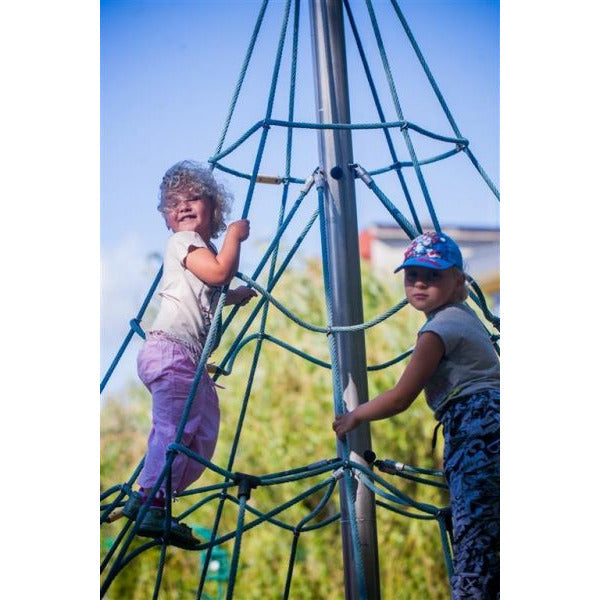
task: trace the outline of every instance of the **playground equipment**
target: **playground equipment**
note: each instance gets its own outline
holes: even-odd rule
[[[299,535],[341,520],[346,599],[374,599],[380,597],[375,505],[409,517],[433,520],[438,524],[448,570],[452,570],[447,508],[417,502],[373,470],[427,485],[445,487],[442,473],[389,460],[377,460],[371,448],[369,426],[365,424],[343,442],[337,441],[337,456],[314,461],[285,472],[261,474],[242,473],[234,470],[237,447],[263,343],[270,342],[332,372],[334,413],[338,414],[368,400],[367,371],[389,367],[410,355],[410,349],[379,365],[366,365],[364,330],[382,323],[406,305],[405,299],[369,322],[364,322],[358,249],[355,185],[364,185],[411,239],[423,231],[418,209],[405,174],[411,169],[433,228],[442,229],[423,172],[423,166],[465,154],[497,200],[499,192],[476,159],[456,123],[396,1],[390,2],[448,121],[452,136],[429,131],[405,118],[373,4],[365,0],[395,111],[394,121],[387,119],[373,78],[349,0],[312,0],[308,3],[313,56],[317,121],[301,122],[293,120],[301,2],[286,1],[265,116],[224,149],[227,132],[239,97],[269,1],[262,1],[223,131],[214,155],[207,160],[212,167],[249,182],[241,218],[249,216],[257,184],[283,186],[276,232],[251,276],[239,272],[237,276],[258,291],[260,298],[219,365],[212,368],[215,381],[231,373],[239,351],[248,344],[256,344],[235,438],[227,466],[220,466],[190,452],[181,442],[186,417],[200,377],[219,336],[235,321],[237,306],[222,318],[226,288],[222,293],[177,435],[167,454],[165,467],[150,497],[154,496],[164,480],[170,501],[170,469],[176,454],[182,452],[223,477],[221,485],[201,487],[181,494],[199,498],[193,506],[176,517],[185,520],[210,501],[219,504],[212,529],[204,531],[197,549],[203,562],[196,595],[200,598],[215,561],[224,561],[223,543],[235,540],[227,575],[227,598],[233,598],[244,532],[267,521],[293,533],[287,580],[281,596],[289,598]],[[299,318],[274,295],[275,287],[317,219],[319,220],[325,296],[328,319],[326,325],[315,325]],[[161,552],[156,581],[156,598],[165,566],[169,532],[132,550],[137,524],[127,521],[102,561],[102,594],[106,593],[119,573],[141,553],[158,546]],[[378,117],[375,123],[351,123],[344,18],[349,25]],[[285,314],[295,324],[326,337],[332,362],[326,363],[268,334],[267,317],[271,305]],[[322,479],[288,502],[265,513],[249,504],[252,491],[261,486],[275,486],[316,477]],[[301,177],[292,172],[293,131],[305,129],[316,131],[319,153],[313,171]],[[364,152],[353,152],[352,134],[359,130],[380,133],[389,149],[391,164],[367,171]],[[285,174],[265,175],[259,172],[271,129],[286,130]],[[291,56],[288,119],[274,118],[274,102],[291,16]],[[101,493],[101,523],[115,520],[141,469],[141,462],[129,479]],[[146,336],[140,324],[161,278],[159,270],[137,315],[130,322],[130,330],[100,385],[102,392],[133,335]],[[301,207],[316,196],[316,208],[283,260],[279,260],[281,238]],[[248,173],[229,167],[225,161],[255,135],[259,137],[254,165]],[[299,523],[289,524],[280,516],[287,508],[317,493],[323,493],[318,503]],[[394,173],[400,186],[397,193],[411,216],[407,216],[376,182],[378,175]],[[420,136],[449,147],[445,151],[419,159],[414,138]],[[219,527],[224,504],[238,505],[237,529],[221,534]],[[489,311],[477,283],[472,281],[471,299],[499,332],[499,319]],[[317,523],[312,522],[330,500],[337,486],[340,498],[340,512]],[[288,197],[295,186],[301,186],[295,201],[288,209]],[[397,148],[399,138],[409,158],[403,161]],[[260,314],[258,332],[245,336]],[[268,264],[265,285],[258,282]],[[142,519],[150,503],[139,511]],[[496,344],[500,336],[489,333]]]

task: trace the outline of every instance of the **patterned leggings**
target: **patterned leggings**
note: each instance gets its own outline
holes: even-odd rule
[[[454,574],[451,578],[451,600],[485,600],[499,598],[500,551],[500,484],[499,475],[500,451],[499,393],[494,390],[485,390],[454,402],[442,416],[445,443],[444,454],[444,468],[450,491],[452,513]]]

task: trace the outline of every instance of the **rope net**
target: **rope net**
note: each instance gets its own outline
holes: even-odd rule
[[[381,166],[369,165],[369,145],[358,144],[353,169],[359,201],[377,204],[411,239],[423,231],[422,214],[438,231],[441,227],[424,175],[424,167],[465,155],[496,200],[500,194],[471,151],[469,141],[461,134],[396,1],[391,0],[399,29],[405,33],[446,119],[450,132],[438,133],[405,119],[373,3],[367,0],[364,5],[379,58],[393,116],[387,116],[370,67],[354,13],[348,0],[343,0],[349,44],[354,41],[354,71],[360,71],[371,96],[378,121],[369,123],[317,123],[295,119],[300,44],[302,17],[299,0],[273,7],[280,12],[281,24],[264,116],[225,145],[267,11],[268,0],[262,2],[215,153],[207,160],[212,167],[248,183],[241,218],[265,218],[265,206],[254,202],[255,196],[263,198],[263,189],[278,190],[278,209],[269,244],[250,274],[238,272],[237,276],[260,294],[242,318],[237,305],[223,312],[227,287],[223,289],[174,443],[168,448],[164,470],[135,521],[118,518],[143,466],[143,457],[127,479],[102,491],[100,498],[101,524],[118,529],[101,562],[101,594],[106,596],[121,572],[153,549],[158,549],[153,597],[158,598],[171,554],[186,552],[200,555],[196,586],[189,597],[208,598],[207,581],[217,579],[229,598],[250,596],[238,588],[243,579],[244,534],[268,523],[282,534],[272,542],[290,544],[284,588],[272,596],[291,597],[294,569],[306,535],[341,521],[335,491],[344,485],[360,597],[367,597],[353,501],[359,482],[374,494],[376,506],[402,517],[435,523],[448,574],[452,572],[449,507],[416,500],[422,486],[446,490],[442,471],[402,463],[396,458],[377,459],[373,451],[357,458],[342,441],[340,457],[334,452],[335,436],[331,431],[331,454],[317,456],[307,449],[307,462],[279,472],[240,472],[237,466],[245,426],[255,426],[248,419],[255,403],[261,403],[259,362],[267,347],[277,347],[280,359],[305,362],[309,379],[319,369],[331,372],[331,390],[315,390],[314,395],[333,396],[336,415],[343,412],[341,381],[336,365],[337,339],[384,325],[408,304],[404,298],[363,323],[334,327],[330,300],[331,278],[327,268],[329,250],[321,235],[322,284],[323,305],[310,313],[324,316],[324,322],[314,322],[297,314],[277,293],[291,264],[301,259],[299,250],[323,229],[327,176],[316,162],[301,173],[293,151],[295,135],[325,129],[343,129],[376,137],[388,149],[389,163]],[[227,460],[219,465],[191,452],[180,440],[203,369],[208,366],[214,381],[225,382],[236,370],[240,354],[249,352],[242,377],[246,383]],[[162,537],[151,539],[136,537],[138,527],[164,480],[167,491],[167,512],[179,520],[204,522],[204,528],[195,528],[201,540],[194,549],[184,550],[170,546],[168,525]],[[198,484],[211,480],[210,484],[188,489],[174,498],[170,488],[171,464],[180,452],[207,467]],[[161,267],[99,387],[103,390],[134,336],[146,337],[142,323],[162,276]],[[311,335],[310,352],[272,333],[273,312],[291,328],[299,328]],[[497,348],[499,320],[489,309],[477,281],[471,281],[470,299],[486,323]],[[367,372],[380,371],[396,365],[412,354],[410,346],[376,364],[367,364]],[[251,171],[237,168],[238,158],[253,141],[257,144]],[[288,95],[283,119],[274,117],[281,87]],[[259,172],[274,156],[285,157],[279,171]],[[208,363],[221,335],[226,347],[218,363]],[[272,503],[278,489],[290,490],[284,502]],[[284,143],[285,151],[275,151],[269,144],[272,138]],[[298,399],[278,398],[272,410]],[[310,425],[331,430],[329,421]],[[290,69],[283,75],[286,58]],[[301,401],[315,402],[314,396]]]

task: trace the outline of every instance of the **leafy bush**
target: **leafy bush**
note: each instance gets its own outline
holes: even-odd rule
[[[336,440],[331,427],[333,412],[331,372],[264,340],[232,470],[258,475],[282,471],[336,456]],[[377,526],[381,595],[383,599],[448,598],[448,584],[437,523],[412,519],[378,507]],[[141,385],[132,386],[124,397],[108,399],[102,411],[102,446],[101,483],[103,490],[128,478],[143,455],[149,426],[150,397]],[[234,596],[245,600],[281,598],[284,590],[293,533],[266,522],[244,533]],[[335,599],[344,597],[343,564],[339,521],[300,536],[290,597],[296,599]],[[432,456],[430,439],[436,422],[422,397],[404,414],[371,424],[372,445],[379,458],[388,458],[423,467],[441,470],[441,448]],[[313,324],[326,325],[321,267],[316,261],[307,261],[300,270],[288,270],[275,289],[273,295],[299,317]],[[231,375],[217,381],[226,388],[219,391],[222,416],[220,436],[213,462],[223,467],[228,465],[256,344],[252,341],[239,352]],[[366,332],[367,364],[380,364],[412,346],[424,316],[408,307]],[[153,549],[134,559],[110,586],[107,599],[151,598],[160,553]],[[170,547],[160,591],[163,598],[194,597],[201,567],[198,554]],[[273,306],[269,308],[266,332],[322,360],[330,362],[326,337],[306,330],[293,323]],[[400,278],[383,282],[365,267],[362,274],[364,316],[367,321],[391,307],[404,296]],[[321,480],[323,476],[282,485],[261,487],[253,491],[249,504],[266,513]],[[441,506],[449,501],[444,491],[384,475],[388,481],[417,500]],[[383,370],[369,372],[369,393],[372,397],[393,385],[403,370],[403,362]],[[322,495],[317,493],[277,516],[293,527],[318,503]],[[211,360],[219,363],[251,309],[252,304],[242,309]],[[185,519],[188,524],[211,529],[218,505],[214,502],[205,505]],[[236,530],[237,505],[226,503],[218,534]],[[102,525],[103,553],[122,527],[123,521]],[[315,523],[339,511],[336,491]],[[194,496],[180,498],[174,505],[175,515],[199,499]],[[222,478],[207,470],[197,485],[202,486],[222,482]],[[217,597],[217,584],[213,581],[205,588],[206,596]],[[233,539],[222,546],[231,554]],[[259,316],[247,334],[258,329]],[[247,513],[246,522],[255,517]]]

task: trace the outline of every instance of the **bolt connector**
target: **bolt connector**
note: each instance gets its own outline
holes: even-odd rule
[[[251,496],[251,490],[256,488],[261,483],[260,478],[255,476],[243,473],[236,472],[233,479],[236,484],[238,484],[238,492],[237,497],[240,498],[243,496],[249,499]]]

